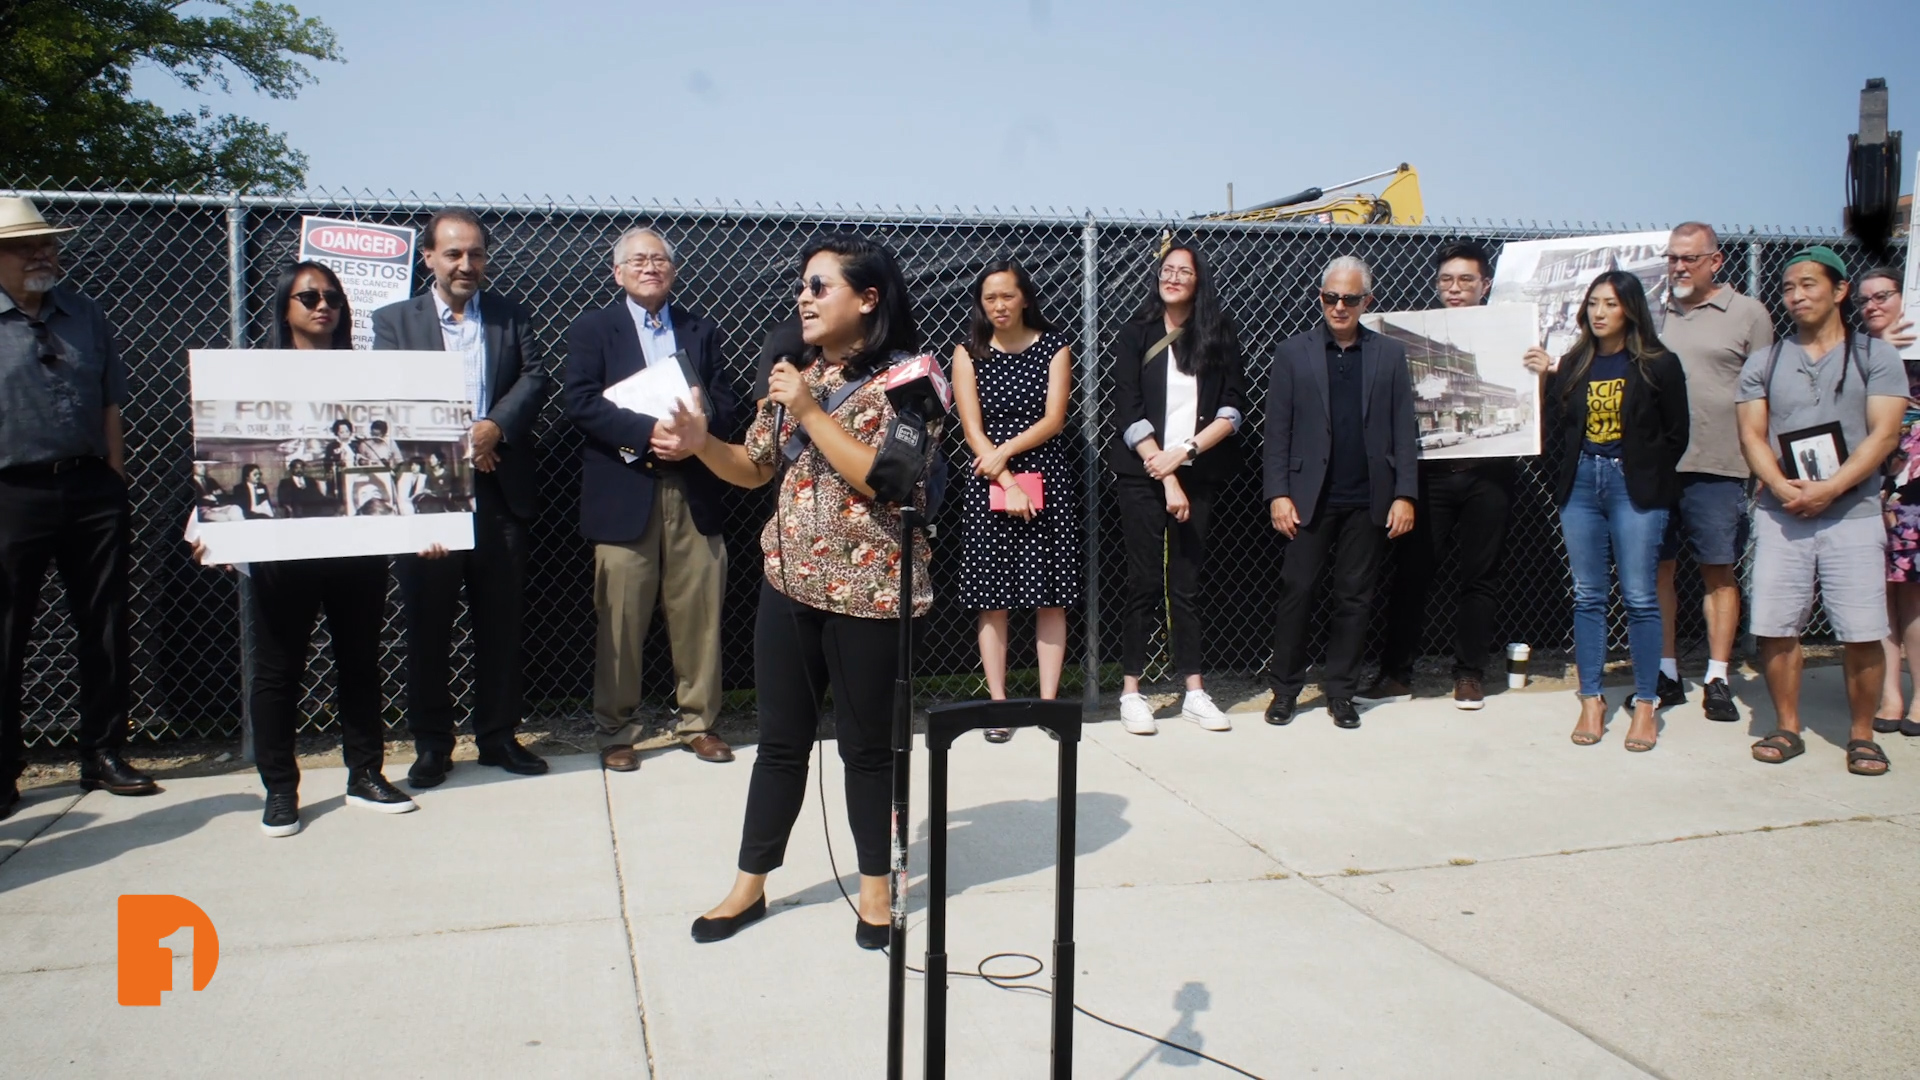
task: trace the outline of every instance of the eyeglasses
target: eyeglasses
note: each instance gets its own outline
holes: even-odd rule
[[[1358,309],[1365,298],[1365,294],[1343,294],[1326,291],[1322,291],[1319,296],[1323,306],[1330,307],[1343,306]]]
[[[1862,301],[1867,304],[1878,305],[1884,304],[1890,299],[1901,296],[1900,290],[1889,289],[1871,293],[1865,293],[1861,294]]]
[[[814,275],[801,281],[799,285],[799,291],[809,293],[816,299],[821,298],[837,284],[829,282],[819,275]]]
[[[342,291],[330,289],[326,290],[316,290],[310,289],[292,294],[292,298],[309,311],[317,310],[323,298],[331,309],[338,311],[346,306],[346,296]]]
[[[1165,282],[1188,282],[1196,279],[1196,273],[1192,268],[1184,267],[1163,267],[1159,274],[1159,280]]]
[[[1664,259],[1669,266],[1682,265],[1691,268],[1704,260],[1722,254],[1717,250],[1705,253],[1695,254],[1667,254]]]
[[[664,270],[671,268],[672,262],[669,257],[659,254],[650,255],[634,255],[623,261],[623,265],[630,269],[637,270],[653,269]]]
[[[1442,289],[1457,288],[1472,288],[1477,286],[1485,280],[1483,276],[1472,273],[1459,275],[1440,275],[1437,280],[1438,287]]]
[[[43,320],[31,320],[29,324],[40,350],[39,361],[49,368],[59,362],[58,352],[47,325]]]

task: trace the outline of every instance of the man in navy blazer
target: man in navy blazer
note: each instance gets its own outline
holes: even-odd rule
[[[678,269],[673,249],[663,236],[650,228],[628,229],[614,245],[612,269],[625,294],[608,307],[582,314],[569,330],[562,398],[567,416],[584,435],[580,516],[582,536],[595,544],[594,598],[598,624],[594,689],[595,733],[604,769],[631,772],[640,766],[634,744],[641,734],[642,651],[656,600],[664,613],[676,673],[677,737],[703,761],[732,761],[732,750],[712,730],[720,704],[720,620],[725,571],[723,484],[669,438],[655,439],[657,417],[618,407],[603,396],[607,388],[651,366],[678,362],[701,395],[711,431],[731,432],[738,398],[722,365],[718,330],[713,321],[669,299]]]
[[[441,783],[451,768],[456,714],[450,686],[453,625],[461,589],[466,589],[475,644],[472,724],[481,763],[526,776],[547,771],[547,762],[521,747],[513,733],[523,718],[522,647],[525,575],[531,522],[537,511],[537,467],[533,430],[550,386],[543,359],[531,336],[527,311],[514,301],[481,289],[486,277],[489,236],[477,216],[463,209],[449,208],[433,214],[422,240],[422,261],[434,278],[430,292],[380,308],[373,316],[375,350],[420,350],[460,352],[474,411],[468,450],[474,472],[474,550],[450,552],[437,545],[417,555],[394,558],[408,628],[407,713],[418,756],[407,777],[411,786],[424,789]]]
[[[1309,615],[1322,575],[1331,560],[1333,604],[1322,689],[1337,727],[1358,728],[1359,718],[1353,703],[1375,588],[1388,541],[1412,529],[1418,486],[1418,434],[1405,347],[1360,326],[1359,317],[1371,300],[1371,271],[1361,259],[1344,255],[1329,263],[1321,278],[1322,325],[1282,342],[1275,350],[1269,387],[1264,454],[1265,486],[1273,527],[1289,539],[1282,566],[1271,675],[1273,696],[1264,718],[1273,725],[1290,723],[1304,682]]]

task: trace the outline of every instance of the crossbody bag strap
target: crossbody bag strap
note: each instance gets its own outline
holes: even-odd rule
[[[1143,367],[1168,348],[1184,334],[1185,327],[1181,326],[1169,331],[1148,349],[1142,361]]]
[[[861,376],[846,382],[827,396],[821,407],[829,414],[834,413],[873,378],[875,373],[871,371]],[[783,449],[783,455],[789,463],[797,461],[811,441],[804,428],[796,426],[796,430]]]

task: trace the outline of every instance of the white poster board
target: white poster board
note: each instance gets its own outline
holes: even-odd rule
[[[383,225],[319,217],[302,217],[300,260],[325,264],[339,276],[353,312],[352,340],[355,350],[371,350],[373,341],[372,315],[378,308],[410,297],[417,235],[412,227]]]
[[[1667,285],[1665,256],[1670,233],[1662,231],[1509,242],[1503,247],[1496,266],[1490,299],[1492,304],[1527,303],[1535,306],[1538,322],[1535,342],[1556,358],[1570,349],[1578,336],[1577,316],[1588,286],[1603,272],[1619,269],[1635,274],[1645,286],[1650,309],[1658,313],[1665,301]]]
[[[206,547],[208,564],[265,562],[312,558],[415,553],[438,543],[451,550],[472,549],[473,474],[465,443],[473,418],[459,355],[442,352],[250,350],[192,350],[190,356],[194,441],[192,474],[194,533]]]
[[[1920,329],[1920,238],[1916,238],[1911,223],[1908,228],[1907,239],[1908,248],[1903,289],[1904,317],[1915,329]],[[1904,348],[1901,355],[1906,360],[1920,360],[1920,339]],[[1916,176],[1920,176],[1920,156],[1916,157]]]
[[[1369,328],[1406,347],[1420,437],[1420,457],[1425,460],[1526,456],[1541,453],[1539,379],[1524,367],[1523,354],[1536,340],[1536,313],[1529,303],[1368,314],[1361,320]]]

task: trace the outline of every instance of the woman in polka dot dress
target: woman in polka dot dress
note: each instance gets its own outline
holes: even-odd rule
[[[1065,337],[1047,323],[1028,275],[1016,262],[1001,259],[983,268],[972,289],[970,340],[954,349],[952,364],[955,405],[976,464],[964,487],[960,603],[979,611],[978,642],[990,696],[1005,699],[1009,609],[1035,609],[1041,698],[1057,696],[1066,650],[1066,607],[1078,600],[1082,587],[1078,483],[1063,433],[1071,391],[1071,354]],[[1038,473],[1040,479],[1039,506],[1015,477]],[[986,733],[989,741],[1006,742],[1012,732],[999,728]],[[1004,495],[1004,510],[992,509],[995,487]]]

